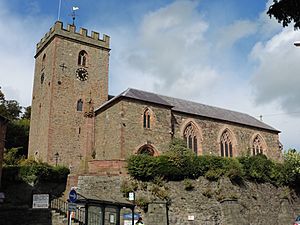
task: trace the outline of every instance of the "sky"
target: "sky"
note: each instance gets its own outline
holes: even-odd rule
[[[300,40],[300,31],[294,31],[292,26],[284,28],[274,19],[270,19],[266,12],[272,1],[226,0],[148,0],[62,0],[59,15],[59,0],[0,0],[0,68],[0,86],[7,100],[16,100],[24,107],[31,105],[34,67],[34,57],[36,44],[59,18],[65,25],[72,22],[71,14],[73,6],[79,7],[75,22],[77,28],[81,27],[109,35],[111,39],[111,45],[109,73],[109,93],[115,96],[129,87],[193,101],[246,113],[259,119],[261,114],[264,122],[281,131],[280,139],[285,149],[294,148],[300,151],[300,74],[300,48],[295,47],[293,43]]]

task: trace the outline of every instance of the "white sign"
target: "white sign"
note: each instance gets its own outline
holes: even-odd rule
[[[194,221],[194,217],[195,216],[192,215],[188,216],[188,221]]]
[[[124,220],[124,225],[132,225],[132,220]],[[137,222],[137,220],[134,220],[134,224],[138,223]]]
[[[111,223],[115,223],[115,215],[114,214],[110,214],[109,217],[109,222]]]
[[[134,193],[135,192],[129,192],[129,198],[127,198],[131,201],[134,201],[135,200]]]
[[[32,208],[49,208],[49,194],[33,194],[33,201]]]

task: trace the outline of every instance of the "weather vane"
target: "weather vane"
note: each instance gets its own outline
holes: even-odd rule
[[[75,22],[76,16],[77,16],[75,12],[80,8],[78,7],[73,6],[72,9],[72,15],[71,13],[72,19],[72,25],[75,26]]]
[[[79,8],[80,7],[73,6],[72,8],[72,12],[70,16],[72,16],[72,19],[73,23],[71,24],[75,25],[75,21],[77,14],[76,16],[75,10],[76,12]],[[59,3],[58,8],[58,14],[57,18],[58,22],[60,20],[61,8],[62,0],[59,0],[58,5]]]

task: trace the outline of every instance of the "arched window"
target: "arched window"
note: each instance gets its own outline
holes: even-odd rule
[[[137,153],[140,154],[145,155],[154,156],[155,151],[154,150],[154,149],[151,145],[147,144],[145,145],[144,145],[141,147],[139,149]]]
[[[198,134],[197,130],[193,124],[191,123],[189,123],[185,129],[184,132],[184,138],[186,142],[188,148],[192,149],[195,153],[196,155],[198,152]]]
[[[253,139],[252,148],[252,154],[255,155],[259,154],[263,154],[263,142],[262,138],[258,135]]]
[[[86,66],[87,64],[87,55],[86,51],[83,50],[79,52],[78,59],[78,65],[81,66]]]
[[[220,148],[221,156],[224,157],[233,157],[233,151],[232,138],[230,133],[229,130],[225,130],[222,134],[221,136],[220,143]]]
[[[83,103],[82,99],[79,99],[77,102],[77,111],[82,111],[83,109]]]
[[[143,127],[146,128],[150,129],[151,117],[151,113],[149,109],[147,109],[144,111],[143,118]]]

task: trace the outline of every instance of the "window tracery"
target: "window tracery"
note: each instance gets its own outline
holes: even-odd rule
[[[258,134],[254,139],[252,145],[252,154],[254,155],[263,154],[263,143],[262,139]]]
[[[184,131],[184,137],[187,147],[194,151],[196,155],[198,152],[198,133],[196,128],[190,123],[191,124],[188,124]]]
[[[154,152],[155,154],[153,147],[151,145],[145,144],[147,145],[143,145],[138,151],[138,154],[153,156],[154,156]]]
[[[229,131],[230,130],[225,130],[221,136],[220,143],[220,148],[221,156],[224,157],[233,157],[233,152],[232,137]]]

